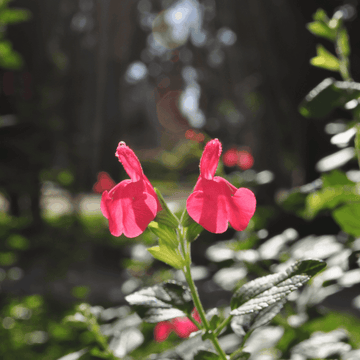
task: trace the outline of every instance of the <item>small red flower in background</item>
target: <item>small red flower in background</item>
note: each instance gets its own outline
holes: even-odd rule
[[[255,196],[252,191],[246,188],[240,188],[238,189],[222,177],[214,176],[216,171],[222,148],[218,139],[214,139],[207,143],[200,161],[200,175],[196,184],[193,192],[187,200],[187,211],[191,218],[207,230],[214,233],[223,233],[228,229],[228,221],[234,229],[238,231],[242,231],[247,227],[249,222],[255,211],[256,205],[256,201]]]
[[[154,337],[156,342],[162,342],[166,340],[173,330],[179,337],[184,338],[189,337],[191,333],[198,330],[197,326],[187,317],[178,317],[180,318],[175,318],[169,321],[160,322],[155,326],[154,333]],[[191,315],[199,323],[201,323],[201,320],[196,308],[194,308]]]
[[[238,154],[238,161],[237,163],[239,167],[243,170],[247,170],[251,168],[252,167],[254,163],[254,159],[252,155],[249,152],[245,151],[239,151]]]
[[[251,168],[252,167],[254,163],[254,159],[250,152],[245,150],[241,150],[239,151],[235,148],[231,148],[224,153],[223,157],[223,161],[226,167],[233,167],[237,165],[243,170],[247,170]]]
[[[114,180],[113,180],[107,172],[99,172],[97,176],[97,181],[94,185],[93,188],[93,192],[102,194],[104,190],[111,190],[116,184]]]
[[[223,161],[225,165],[225,166],[232,167],[237,165],[238,159],[238,152],[236,148],[234,148],[227,150],[223,155]]]
[[[124,180],[108,191],[103,191],[101,202],[101,210],[103,214],[109,221],[109,228],[112,235],[119,236],[123,234],[127,237],[132,238],[137,236],[144,232],[149,223],[155,218],[157,212],[161,210],[161,206],[154,190],[151,184],[144,174],[140,163],[134,152],[123,142],[120,142],[118,146],[115,154],[124,167],[130,179]]]
[[[195,141],[199,143],[204,141],[205,137],[202,133],[196,134],[196,132],[194,130],[190,129],[186,131],[185,135],[186,139]]]

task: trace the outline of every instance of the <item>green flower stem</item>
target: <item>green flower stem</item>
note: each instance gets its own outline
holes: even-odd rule
[[[206,317],[204,309],[200,300],[198,292],[192,277],[191,272],[190,266],[191,262],[190,243],[186,241],[183,231],[180,231],[181,236],[180,241],[184,257],[185,263],[183,270],[184,275],[187,282],[189,286],[194,303],[196,308],[198,312],[203,326],[208,334],[210,339],[219,355],[221,360],[227,360],[228,358],[223,350],[220,345],[217,336],[211,330],[210,325]]]

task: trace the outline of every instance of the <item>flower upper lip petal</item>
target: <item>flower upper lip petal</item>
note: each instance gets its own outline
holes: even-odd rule
[[[209,141],[205,147],[203,154],[200,161],[200,175],[206,179],[212,180],[215,174],[218,164],[219,159],[221,154],[222,148],[220,141],[217,139]]]
[[[122,164],[125,170],[131,179],[132,181],[136,181],[140,180],[143,176],[143,171],[140,162],[133,151],[123,142],[119,142],[115,155],[117,156],[119,160]]]

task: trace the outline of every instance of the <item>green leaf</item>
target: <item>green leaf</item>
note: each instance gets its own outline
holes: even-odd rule
[[[12,24],[25,21],[30,19],[31,17],[31,12],[27,10],[21,9],[7,8],[0,11],[0,23],[1,25]]]
[[[177,269],[181,269],[185,266],[185,262],[181,255],[176,251],[170,247],[165,243],[164,243],[162,239],[159,239],[159,246],[156,246],[146,249],[150,252],[153,257]]]
[[[304,193],[297,189],[293,189],[290,193],[281,197],[278,201],[282,208],[286,211],[295,213],[300,216],[301,216],[305,206],[305,203],[307,195],[308,194]]]
[[[334,210],[332,214],[334,219],[339,225],[343,231],[351,235],[356,236],[360,236],[360,203],[352,203],[344,206],[338,209]]]
[[[336,38],[336,32],[335,30],[330,28],[325,22],[321,21],[313,21],[315,22],[308,23],[306,26],[309,31],[313,34],[317,36],[325,38],[333,42]]]
[[[259,311],[249,314],[238,316],[234,316],[231,321],[231,326],[235,334],[239,336],[243,336],[250,331],[252,331],[257,328],[267,324],[279,313],[286,301],[286,299],[281,299],[281,300]]]
[[[221,359],[218,354],[211,352],[203,350],[201,350],[194,356],[194,360],[219,360]]]
[[[5,40],[0,42],[0,67],[4,67],[3,68],[16,70],[20,69],[23,65],[23,61],[21,55],[17,52],[12,49],[12,45],[9,41]]]
[[[134,307],[139,316],[146,322],[155,323],[172,319],[176,317],[186,316],[190,316],[191,312],[194,307],[189,289],[174,281],[168,281],[148,288],[142,289],[125,297],[125,300]]]
[[[255,311],[259,311],[283,299],[291,292],[302,286],[306,282],[314,275],[325,267],[326,263],[320,260],[300,260],[295,263],[282,272],[262,277],[249,282],[236,291],[231,300],[231,314],[236,316],[251,313]]]
[[[313,19],[316,21],[321,21],[327,24],[329,21],[330,20],[328,16],[324,10],[320,8],[319,8],[313,16]]]
[[[348,57],[350,54],[350,50],[349,39],[348,34],[346,28],[342,28],[338,33],[337,46],[342,54],[346,57]]]
[[[235,355],[236,356],[231,356],[231,360],[248,360],[250,358],[251,354],[247,352],[244,352],[244,351],[240,353]]]
[[[310,62],[313,66],[321,67],[322,68],[333,71],[339,71],[340,67],[340,63],[337,57],[332,54],[328,51],[321,45],[317,45],[317,56],[311,59]]]
[[[154,188],[155,191],[157,195],[162,208],[162,209],[157,215],[155,219],[156,222],[166,225],[175,229],[179,226],[179,221],[177,217],[171,212],[162,196],[161,192],[156,188]]]
[[[356,184],[353,181],[349,180],[345,173],[336,169],[329,173],[322,174],[321,178],[323,183],[323,187],[328,187],[340,185],[352,185]]]
[[[106,351],[101,350],[97,347],[95,347],[90,350],[90,354],[96,357],[103,359],[113,359],[114,357],[113,355]]]
[[[299,107],[299,110],[302,115],[306,117],[321,118],[327,116],[333,109],[340,107],[344,107],[345,104],[351,100],[356,99],[360,96],[360,84],[358,83],[346,81],[336,81],[332,78],[328,78],[324,80],[312,90],[310,92],[301,103]]]
[[[173,228],[169,227],[166,225],[152,221],[148,226],[149,229],[157,236],[169,247],[172,249],[177,249],[179,245],[179,243],[176,232]]]
[[[185,235],[188,242],[192,242],[196,240],[200,234],[204,229],[204,228],[193,220],[189,215],[186,209],[186,207],[182,216],[181,221],[182,224],[185,229]]]
[[[356,186],[342,185],[332,186],[326,187],[319,191],[314,192],[309,194],[306,199],[306,208],[303,215],[307,219],[313,219],[317,215],[320,210],[327,209],[332,209],[340,204],[352,202],[360,202],[360,196],[358,193]]]

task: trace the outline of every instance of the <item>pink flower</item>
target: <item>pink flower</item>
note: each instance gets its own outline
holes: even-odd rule
[[[149,223],[155,218],[157,212],[161,210],[161,206],[154,190],[151,184],[144,174],[140,163],[134,152],[123,142],[120,142],[118,146],[115,154],[124,167],[130,179],[124,180],[108,191],[103,191],[101,202],[101,210],[103,214],[109,221],[109,228],[112,235],[119,236],[123,234],[127,237],[132,238],[137,236],[144,232]]]
[[[187,338],[193,332],[198,330],[197,326],[187,317],[178,317],[180,318],[175,318],[169,321],[159,322],[155,327],[154,331],[154,335],[155,341],[160,342],[165,341],[173,330],[179,337],[183,338]],[[201,323],[201,319],[195,307],[192,313],[192,317],[199,323]]]
[[[236,148],[232,148],[228,150],[223,154],[223,161],[226,166],[231,167],[236,166],[238,162],[238,152]]]
[[[93,192],[102,194],[104,190],[111,190],[116,184],[109,174],[105,172],[99,172],[97,176],[97,181],[94,185],[93,188]]]
[[[249,222],[255,211],[256,205],[256,201],[254,193],[246,188],[240,188],[238,189],[222,177],[214,176],[222,150],[221,144],[217,138],[207,143],[200,161],[200,175],[196,184],[193,192],[187,200],[187,210],[191,218],[207,230],[214,233],[223,233],[228,229],[228,221],[234,229],[238,231],[242,231],[247,227]]]
[[[248,151],[239,151],[238,154],[238,159],[237,163],[239,167],[243,170],[245,170],[249,169],[253,166],[254,162],[254,158],[253,157]]]

